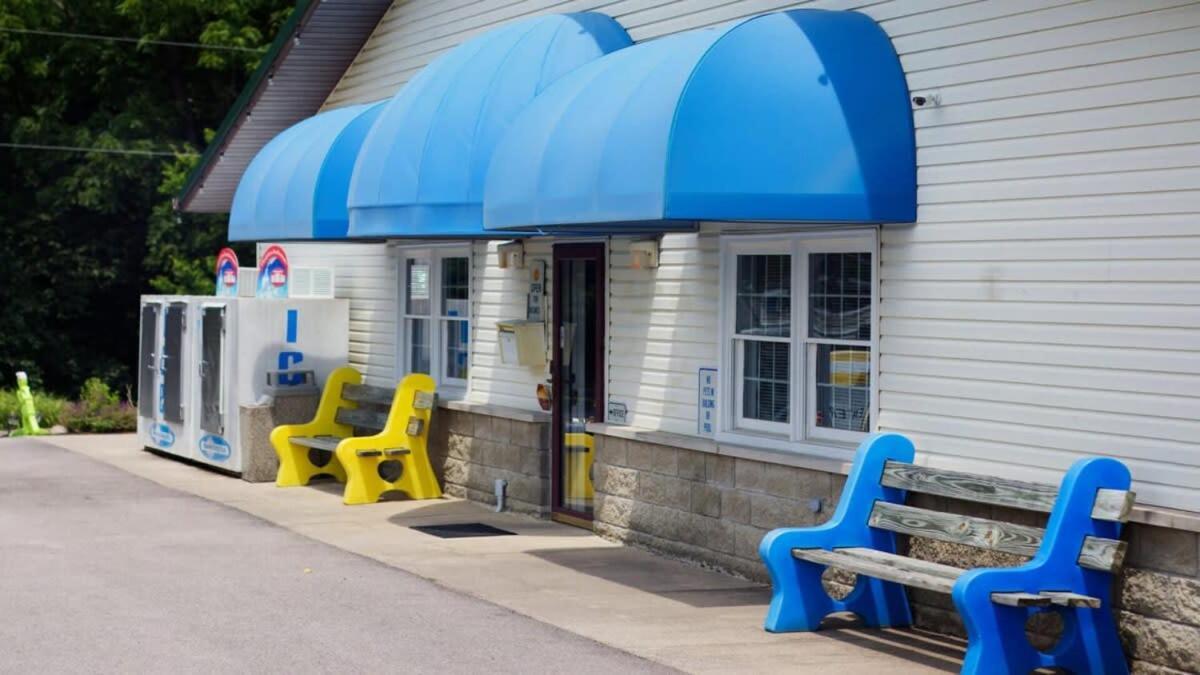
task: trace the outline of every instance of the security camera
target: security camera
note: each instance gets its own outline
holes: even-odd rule
[[[924,107],[928,105],[935,106],[939,106],[941,102],[940,95],[936,93],[924,95],[918,94],[912,96],[911,101],[915,107]]]

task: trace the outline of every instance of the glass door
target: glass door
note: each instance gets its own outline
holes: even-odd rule
[[[155,303],[143,305],[141,310],[140,343],[140,366],[138,376],[138,413],[142,418],[152,419],[155,415],[155,383],[158,366],[157,346],[159,305]]]
[[[201,430],[220,436],[224,436],[223,401],[223,361],[225,326],[225,308],[221,306],[205,306],[202,312],[200,377],[201,385],[201,409],[200,426]]]
[[[594,460],[594,443],[592,435],[586,431],[586,423],[603,420],[604,381],[603,374],[606,317],[604,304],[605,256],[604,244],[563,244],[554,247],[553,306],[554,327],[553,334],[552,388],[553,392],[552,510],[557,519],[582,525],[590,524],[593,511],[592,467]]]
[[[180,424],[184,423],[182,375],[183,353],[183,335],[185,330],[187,317],[187,304],[182,302],[173,302],[168,305],[165,315],[164,338],[162,354],[163,396],[163,420]]]

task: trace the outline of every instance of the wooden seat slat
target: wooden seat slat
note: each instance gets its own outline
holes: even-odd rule
[[[886,486],[921,493],[1046,513],[1051,511],[1058,497],[1058,487],[1049,485],[933,468],[889,460],[885,465],[880,483]],[[1096,519],[1123,522],[1127,520],[1133,505],[1133,493],[1125,490],[1099,489],[1093,508],[1092,517]]]
[[[411,450],[403,448],[392,448],[388,449],[362,449],[356,451],[356,455],[360,457],[396,456],[406,455],[411,454]]]
[[[326,436],[320,436],[316,437],[291,437],[291,442],[297,445],[321,450],[334,451],[342,440],[340,437]]]
[[[991,593],[991,599],[994,603],[1007,606],[1019,607],[1040,606],[1048,606],[1053,603],[1051,598],[1043,595],[1021,592]]]
[[[382,430],[386,425],[388,417],[387,413],[361,409],[339,408],[335,416],[336,423],[349,425],[358,428],[377,430]]]
[[[1101,599],[1071,592],[1051,591],[1043,591],[1039,595],[1049,598],[1052,604],[1069,607],[1080,607],[1099,608],[1102,604]]]
[[[865,548],[843,548],[830,551],[823,549],[793,549],[792,554],[799,559],[913,587],[949,594],[955,581],[965,570]]]
[[[359,403],[366,403],[387,406],[391,406],[395,395],[395,390],[377,386],[357,384],[344,384],[342,391],[342,397],[346,400]]]

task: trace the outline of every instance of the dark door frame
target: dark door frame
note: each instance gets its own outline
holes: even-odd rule
[[[603,422],[605,410],[605,363],[607,314],[606,277],[607,254],[606,242],[557,244],[553,245],[552,308],[552,344],[551,381],[553,397],[551,439],[551,515],[565,516],[566,521],[590,525],[593,516],[561,507],[563,484],[562,470],[564,433],[561,406],[564,402],[566,390],[562,377],[561,348],[562,286],[564,260],[591,259],[596,260],[596,315],[594,319],[596,330],[594,348],[590,356],[596,365],[597,376],[592,391],[596,422]]]

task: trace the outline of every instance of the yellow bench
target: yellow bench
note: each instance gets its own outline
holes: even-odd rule
[[[326,382],[315,418],[309,423],[276,427],[269,436],[280,462],[276,484],[280,487],[304,486],[318,475],[328,475],[345,483],[344,504],[374,503],[386,492],[401,491],[414,499],[435,499],[442,494],[432,469],[427,450],[428,431],[435,395],[435,382],[426,374],[411,374],[406,376],[395,391],[362,384],[362,374],[347,365],[333,371]],[[387,414],[360,407],[361,404],[390,405]],[[373,435],[353,436],[355,429],[376,431]]]

